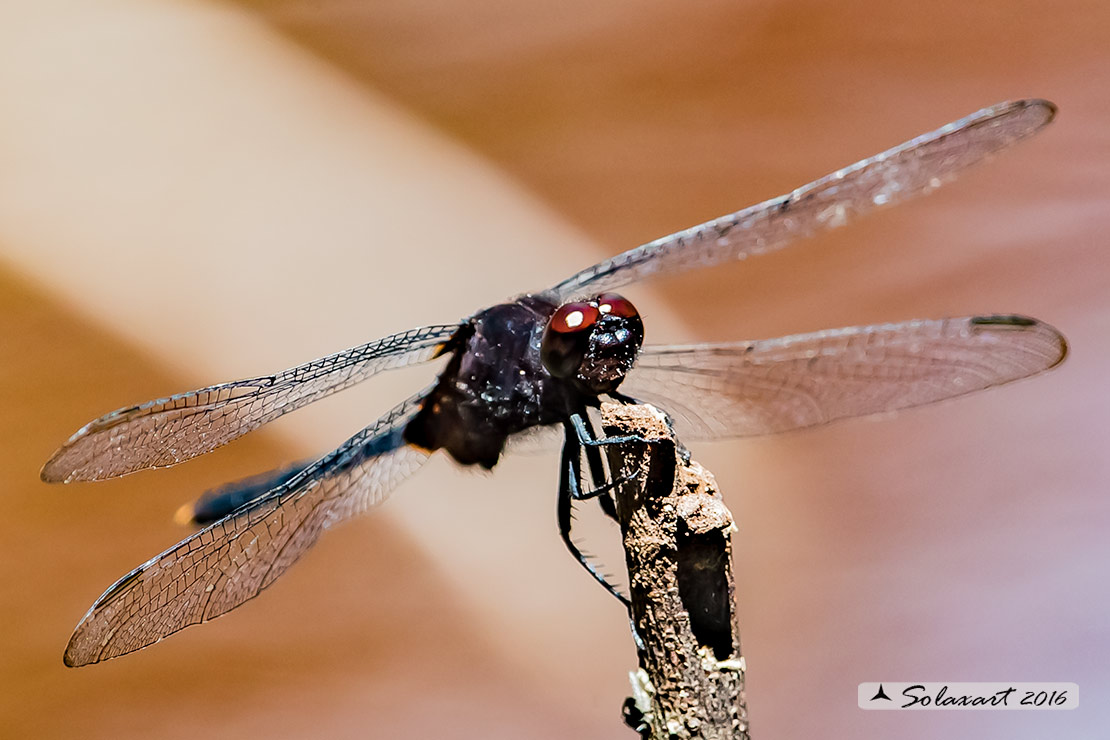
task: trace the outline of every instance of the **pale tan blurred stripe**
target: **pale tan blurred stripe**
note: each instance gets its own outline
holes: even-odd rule
[[[213,381],[273,370],[421,322],[449,321],[519,288],[522,256],[558,275],[589,259],[586,241],[479,159],[234,8],[197,2],[44,3],[9,12],[0,34],[4,57],[0,96],[13,102],[0,133],[0,239],[7,264],[40,287],[7,295],[49,329],[50,339],[23,327],[20,314],[9,314],[9,436],[23,440],[28,425],[40,430],[33,449],[11,448],[20,504],[7,522],[35,516],[34,537],[9,556],[3,610],[19,618],[17,659],[7,660],[3,678],[22,692],[12,707],[24,736],[120,736],[163,724],[176,706],[204,716],[181,733],[238,736],[232,727],[264,725],[268,736],[304,735],[316,720],[325,736],[356,732],[365,721],[394,736],[406,726],[422,735],[451,722],[514,738],[536,722],[554,737],[581,733],[589,722],[615,716],[623,687],[583,715],[565,716],[545,696],[579,679],[579,666],[557,664],[561,643],[537,643],[531,630],[508,631],[546,616],[566,595],[561,588],[503,604],[490,594],[530,578],[581,582],[553,529],[554,476],[547,461],[534,460],[517,469],[518,484],[533,487],[507,508],[494,496],[466,495],[489,484],[438,464],[380,517],[339,529],[276,588],[226,620],[193,630],[140,655],[88,671],[65,672],[59,657],[69,630],[103,587],[183,534],[169,523],[174,507],[208,486],[298,457],[322,453],[432,377],[410,373],[275,426],[287,441],[277,450],[273,433],[181,468],[97,486],[47,488],[36,480],[42,459],[81,423],[114,407]],[[458,524],[463,515],[484,510],[501,539]],[[124,721],[118,697],[150,708]],[[613,607],[598,596],[594,611],[612,615]],[[485,269],[473,269],[472,254],[486,255]],[[428,546],[445,554],[427,560],[419,552]],[[68,305],[69,320],[44,293]]]

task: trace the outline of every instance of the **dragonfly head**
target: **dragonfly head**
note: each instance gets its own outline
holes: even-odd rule
[[[569,302],[559,307],[548,322],[541,343],[541,359],[546,370],[554,377],[571,381],[590,393],[597,394],[614,391],[634,364],[643,340],[643,326],[640,316],[631,302],[614,293],[606,293],[589,300]]]

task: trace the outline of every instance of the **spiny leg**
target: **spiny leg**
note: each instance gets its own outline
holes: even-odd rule
[[[582,499],[596,497],[601,509],[606,516],[619,523],[614,500],[612,494],[612,489],[631,478],[623,478],[613,482],[606,471],[601,458],[598,444],[586,444],[586,440],[593,442],[597,440],[595,432],[586,411],[570,415],[581,448],[585,451],[592,481],[596,485],[599,480],[606,482],[588,492],[577,491],[576,499]]]
[[[591,425],[584,409],[581,413],[571,414],[571,420],[581,445],[587,449],[609,445],[636,442],[650,444],[651,440],[635,435],[598,438]],[[613,391],[608,394],[613,400],[626,405],[639,405],[644,403],[637,399],[618,392]],[[689,462],[691,454],[679,438],[675,436],[676,449],[681,458],[685,461]],[[663,416],[668,427],[673,431],[674,427],[673,419],[664,410],[656,408]]]
[[[559,489],[557,503],[557,518],[561,536],[566,547],[578,561],[606,590],[628,607],[630,601],[614,587],[577,546],[571,539],[572,519],[572,504],[575,499],[587,498],[592,495],[599,495],[596,490],[584,495],[580,492],[581,468],[581,447],[578,443],[576,436],[568,426],[565,431],[565,439],[562,454]]]

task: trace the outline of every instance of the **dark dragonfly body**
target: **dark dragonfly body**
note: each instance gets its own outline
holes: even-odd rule
[[[510,440],[539,427],[562,428],[564,441],[557,512],[562,539],[583,565],[590,565],[570,540],[571,500],[594,496],[612,513],[587,411],[603,399],[651,401],[667,412],[683,440],[720,439],[774,433],[926,404],[1027,377],[1057,365],[1067,352],[1063,337],[1048,324],[1017,315],[973,316],[834,329],[777,339],[682,346],[642,346],[644,327],[632,304],[611,291],[634,281],[764,254],[873,210],[929,192],[970,166],[1036,132],[1051,121],[1056,108],[1046,101],[1028,100],[996,105],[800,187],[785,195],[632,249],[579,272],[554,287],[481,310],[462,322],[412,329],[271,375],[225,383],[120,409],[80,428],[45,464],[41,477],[52,482],[98,480],[175,464],[205,453],[295,409],[387,370],[447,357],[434,386],[407,399],[323,458],[228,485],[204,495],[190,513],[204,528],[135,569],[103,593],[79,624],[65,651],[68,666],[93,663],[143,648],[187,626],[218,617],[257,595],[290,567],[328,528],[379,503],[434,452],[442,449],[460,464],[494,468]],[[582,490],[583,458],[596,490]]]
[[[633,366],[643,341],[643,325],[631,303],[611,292],[586,301],[561,304],[551,297],[531,294],[481,311],[462,325],[445,349],[454,355],[423,403],[421,410],[405,430],[405,441],[431,451],[443,449],[462,465],[478,464],[490,470],[496,464],[509,436],[532,428],[566,422],[571,414],[599,405],[598,395],[613,392]]]
[[[405,441],[431,451],[444,449],[459,463],[492,469],[498,461],[509,436],[532,426],[559,423],[569,401],[566,387],[544,371],[540,360],[539,347],[546,322],[557,307],[552,303],[526,298],[510,303],[500,304],[480,312],[463,324],[444,349],[451,358],[415,417],[404,430]],[[519,361],[507,364],[503,358],[512,356]]]

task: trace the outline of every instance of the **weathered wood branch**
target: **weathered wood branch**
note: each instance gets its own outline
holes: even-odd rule
[[[639,657],[639,670],[632,674],[634,695],[626,704],[626,720],[650,740],[749,740],[744,688],[745,666],[741,653],[735,605],[730,536],[735,527],[730,513],[721,499],[712,475],[691,459],[676,440],[663,415],[651,406],[603,405],[602,424],[607,437],[636,437],[648,440],[609,445],[606,449],[613,479],[630,478],[616,490],[616,504],[630,578],[631,614]]]

